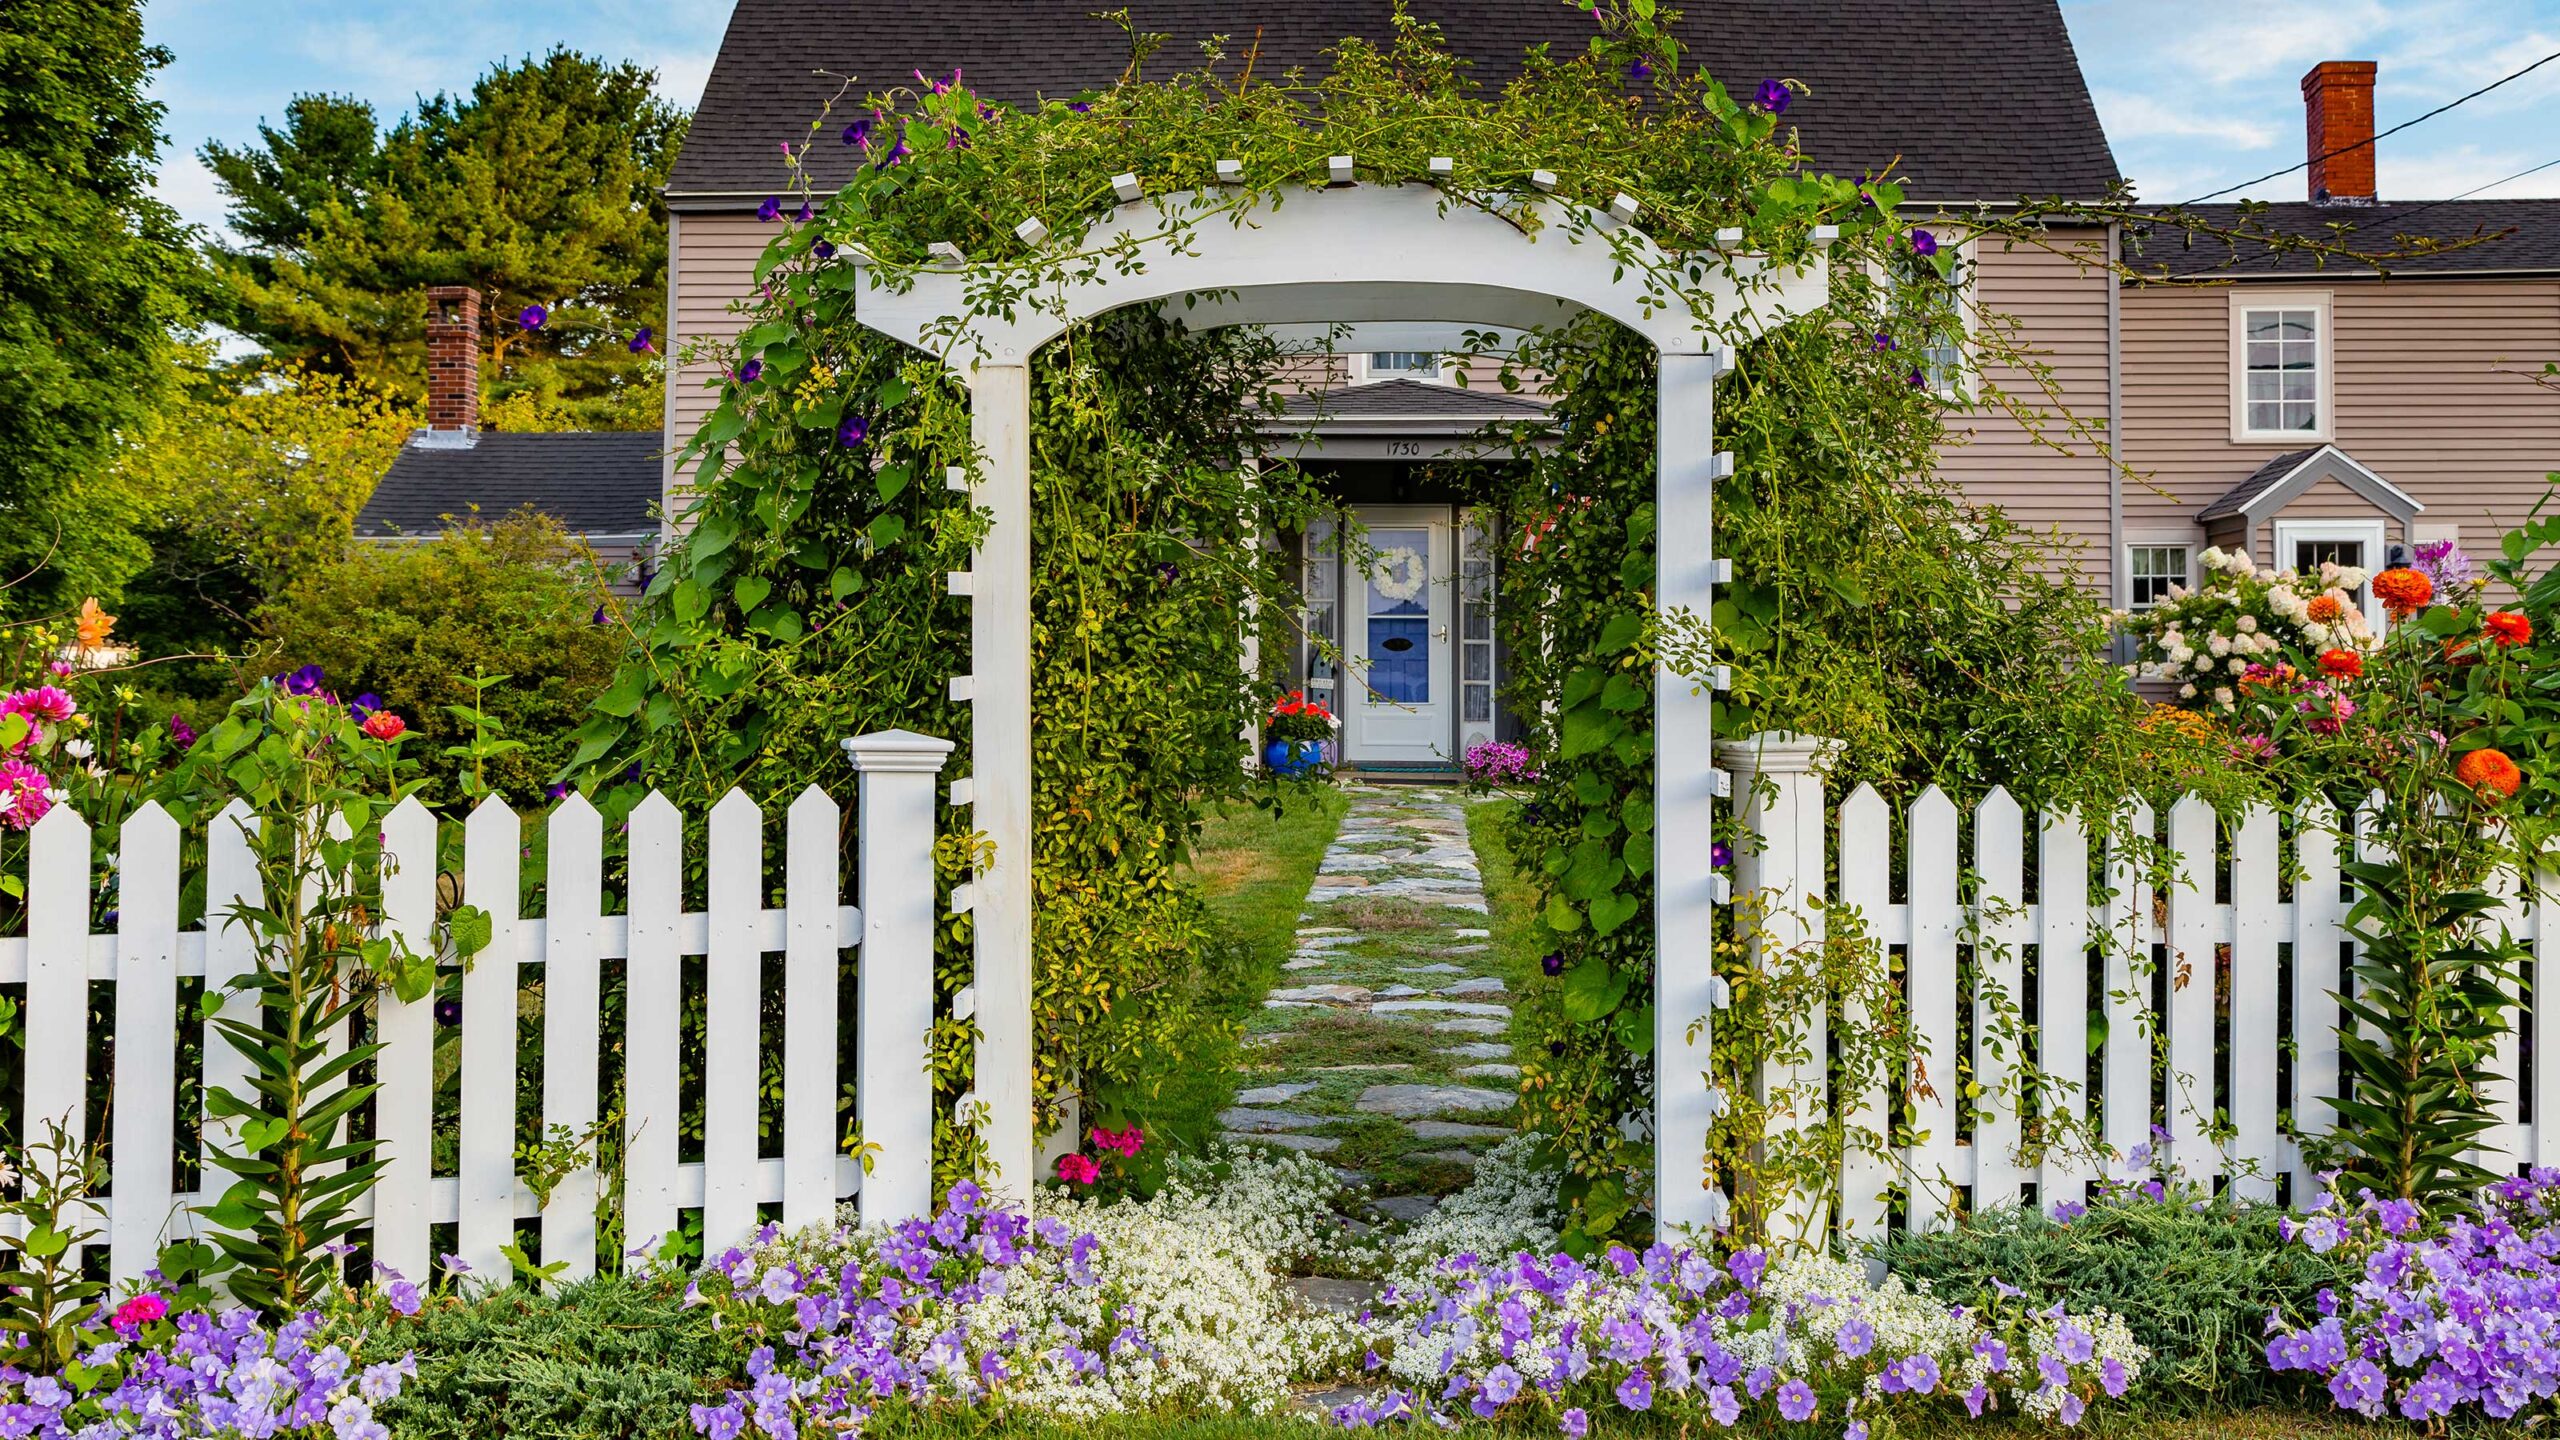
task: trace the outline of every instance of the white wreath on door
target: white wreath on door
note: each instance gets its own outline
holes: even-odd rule
[[[1398,602],[1414,600],[1421,595],[1429,579],[1428,560],[1409,545],[1382,551],[1370,576],[1371,587],[1381,597]]]

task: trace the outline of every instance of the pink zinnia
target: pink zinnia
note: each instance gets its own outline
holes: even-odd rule
[[[51,808],[52,802],[47,793],[51,782],[43,773],[23,760],[12,758],[0,761],[0,825],[24,831],[35,825]]]

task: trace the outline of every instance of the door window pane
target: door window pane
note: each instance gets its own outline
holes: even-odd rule
[[[1367,614],[1368,687],[1378,699],[1397,704],[1421,705],[1431,703],[1430,565],[1430,533],[1425,528],[1375,530],[1369,539],[1377,552],[1366,580]]]

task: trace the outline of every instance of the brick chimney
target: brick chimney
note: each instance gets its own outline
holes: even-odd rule
[[[425,334],[427,352],[428,426],[414,440],[421,445],[470,446],[476,439],[478,427],[478,375],[480,348],[480,292],[468,286],[439,286],[428,289]]]
[[[2377,200],[2374,94],[2377,63],[2369,61],[2326,61],[2315,66],[2301,81],[2307,121],[2309,199],[2315,204],[2370,205]]]

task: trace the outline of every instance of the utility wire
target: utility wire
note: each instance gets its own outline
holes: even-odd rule
[[[2491,83],[2372,137],[2310,157],[2301,162],[2253,179],[2237,183],[2181,203],[2181,207],[2196,204],[2305,169],[2313,164],[2377,142],[2444,113],[2516,80],[2560,58],[2559,50]]]

